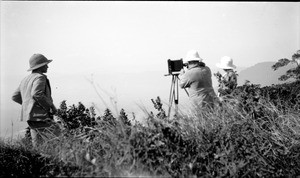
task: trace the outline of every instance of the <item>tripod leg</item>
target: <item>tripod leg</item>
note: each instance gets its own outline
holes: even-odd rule
[[[169,100],[169,105],[173,104],[172,103],[172,99],[173,100],[172,96],[173,92],[172,94],[173,88],[173,78],[172,78],[170,91]]]
[[[175,77],[175,81],[174,85],[176,85],[176,92],[174,89],[174,95],[175,109],[175,115],[177,115],[178,111],[179,96],[179,91],[178,80],[179,80],[178,76]]]
[[[178,99],[178,94],[177,96],[178,88],[175,86],[177,85],[177,81],[176,77],[174,77],[173,90],[173,95],[175,107],[175,115],[177,113],[177,109]]]
[[[175,88],[175,77],[173,74],[172,78],[171,89],[170,91],[169,104],[168,116],[169,118],[172,106],[173,100],[175,96],[174,92]]]
[[[172,103],[172,96],[173,82],[173,76],[172,78],[171,85],[169,99],[169,105],[168,114],[168,118],[170,116],[170,112]]]
[[[178,80],[176,76],[175,80],[174,85],[176,85],[176,89],[174,89],[174,97],[176,94],[175,100],[175,104],[178,104],[179,96],[179,94],[178,89],[179,91],[178,84]]]

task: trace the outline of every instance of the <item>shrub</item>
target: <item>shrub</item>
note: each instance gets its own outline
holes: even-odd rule
[[[206,110],[180,111],[181,114],[170,118],[165,115],[164,108],[158,96],[156,100],[151,100],[158,112],[157,114],[150,113],[145,119],[147,124],[129,120],[123,108],[118,117],[113,116],[110,110],[106,109],[102,116],[97,117],[81,103],[67,107],[64,100],[59,109],[59,116],[65,125],[64,134],[56,139],[50,140],[36,149],[28,148],[24,141],[21,146],[11,147],[1,143],[1,170],[10,169],[2,172],[3,176],[25,176],[30,174],[38,176],[70,176],[74,177],[151,176],[186,177],[192,176],[201,177],[295,177],[300,174],[300,148],[299,81],[287,84],[277,85],[262,88],[258,85],[248,83],[235,89],[229,98],[225,100],[213,110]],[[19,164],[15,164],[17,159]]]
[[[279,59],[272,67],[273,70],[276,70],[281,67],[288,65],[289,63],[293,63],[297,65],[295,66],[297,67],[289,69],[285,74],[279,77],[279,80],[284,81],[285,81],[291,78],[293,79],[300,80],[300,50],[299,50],[294,54],[292,55],[292,59],[290,60],[286,58]]]
[[[73,172],[79,169],[75,166],[70,165],[72,164],[64,164],[52,158],[46,157],[42,154],[36,151],[29,148],[21,142],[17,142],[13,144],[1,140],[0,143],[0,177],[52,177],[61,175],[62,176],[70,176],[72,172]]]

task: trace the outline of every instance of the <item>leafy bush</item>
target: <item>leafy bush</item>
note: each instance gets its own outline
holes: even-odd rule
[[[68,174],[78,170],[77,166],[73,166],[70,164],[65,164],[54,159],[46,157],[40,153],[35,150],[29,149],[28,150],[27,145],[22,144],[22,142],[18,142],[13,144],[9,144],[2,140],[0,142],[0,177],[52,177],[61,175],[66,176],[71,176]]]
[[[293,83],[263,87],[249,83],[243,86],[237,87],[228,98],[216,106],[214,110],[204,110],[191,112],[181,111],[179,115],[169,118],[165,115],[165,111],[159,97],[155,100],[151,100],[158,113],[149,112],[145,124],[129,119],[123,108],[117,117],[113,116],[108,108],[101,116],[96,117],[91,108],[87,110],[82,103],[67,107],[64,100],[59,109],[59,115],[64,128],[64,133],[59,138],[49,141],[35,150],[27,146],[25,140],[19,147],[9,147],[1,145],[1,164],[1,170],[5,170],[9,164],[10,171],[5,171],[3,176],[7,176],[16,171],[20,172],[19,176],[32,174],[38,176],[81,176],[96,177],[102,176],[106,177],[119,176],[151,176],[186,177],[190,176],[203,177],[295,177],[300,174],[300,122],[299,103],[300,81]],[[14,164],[15,160],[22,160],[19,165]],[[30,167],[38,168],[39,172],[34,172]],[[21,155],[17,150],[23,150]]]
[[[150,170],[155,175],[160,175],[166,172],[173,177],[184,177],[192,175],[199,177],[270,177],[293,176],[300,174],[300,164],[298,151],[300,147],[300,135],[299,114],[294,116],[284,117],[282,112],[273,108],[271,103],[265,105],[261,108],[263,113],[265,113],[264,117],[259,116],[253,117],[253,115],[244,110],[239,111],[233,110],[231,105],[227,103],[223,103],[222,108],[216,113],[207,113],[201,117],[195,118],[198,122],[187,117],[180,118],[186,122],[179,127],[160,120],[152,120],[154,128],[150,129],[146,127],[136,134],[136,138],[132,140],[133,149],[138,160],[150,168],[155,170]]]
[[[300,50],[299,50],[294,54],[292,55],[292,59],[290,60],[286,58],[279,59],[272,67],[273,70],[276,70],[281,67],[288,65],[289,63],[293,63],[297,65],[295,66],[297,67],[289,69],[285,74],[279,77],[279,80],[284,81],[285,81],[291,78],[293,79],[300,80]]]
[[[232,91],[236,88],[237,84],[235,81],[230,81],[224,80],[224,78],[220,72],[219,71],[216,73],[214,73],[214,75],[217,79],[218,83],[218,92],[220,96],[228,95],[232,93]],[[238,75],[237,71],[233,71],[235,76],[239,76]],[[227,87],[224,87],[225,86]]]
[[[65,127],[70,130],[76,129],[80,127],[86,127],[84,126],[90,127],[96,124],[95,120],[96,118],[95,117],[96,115],[93,107],[90,108],[90,110],[85,107],[80,101],[78,104],[78,106],[75,106],[74,104],[68,109],[66,105],[66,100],[62,101],[59,109],[58,110],[58,116],[62,122],[64,126]]]

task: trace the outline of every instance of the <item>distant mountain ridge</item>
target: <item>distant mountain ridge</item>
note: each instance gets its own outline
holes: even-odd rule
[[[263,63],[258,63],[253,66],[252,66],[240,71],[238,74],[238,85],[242,85],[244,84],[246,80],[248,80],[253,84],[260,84],[262,88],[264,86],[269,86],[273,84],[281,84],[287,82],[285,81],[279,81],[278,79],[280,76],[285,74],[287,70],[295,66],[292,65],[294,64],[290,64],[286,66],[280,68],[275,71],[272,69],[272,65],[273,65],[277,62],[261,62]]]

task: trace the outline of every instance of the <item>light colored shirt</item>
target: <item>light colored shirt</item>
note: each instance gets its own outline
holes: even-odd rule
[[[190,98],[194,104],[203,106],[207,104],[208,104],[212,105],[216,96],[216,95],[212,86],[212,76],[210,68],[206,66],[204,67],[195,66],[188,69],[185,73],[180,76],[180,87],[183,88],[188,88]]]

